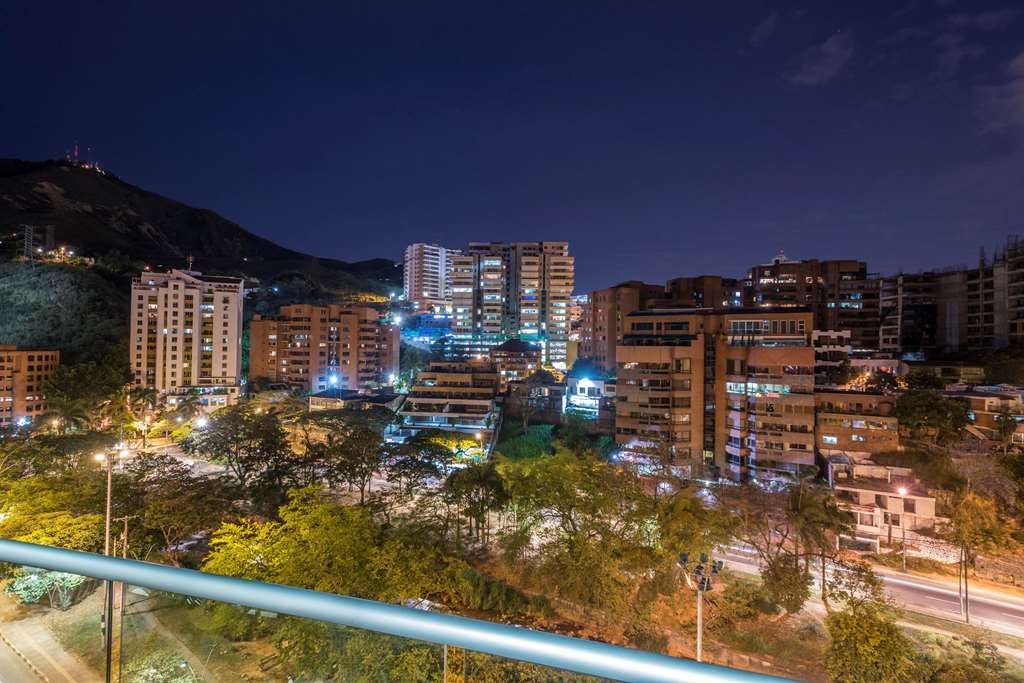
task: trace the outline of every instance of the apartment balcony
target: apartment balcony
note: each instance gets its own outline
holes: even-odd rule
[[[94,635],[100,655],[96,662],[111,661],[108,671],[90,671],[83,667],[74,680],[83,682],[118,679],[117,661],[130,661],[165,651],[167,641],[186,651],[190,643],[213,643],[213,648],[181,657],[181,680],[209,680],[208,671],[227,652],[237,651],[236,669],[281,665],[276,657],[241,649],[197,628],[201,615],[218,606],[231,606],[268,619],[292,617],[327,630],[340,648],[351,638],[382,638],[389,653],[406,654],[426,664],[419,680],[492,680],[508,671],[508,660],[522,664],[529,679],[563,680],[578,675],[614,680],[662,683],[681,681],[708,681],[766,683],[782,679],[572,637],[444,613],[425,600],[391,604],[131,560],[4,540],[0,542],[0,560],[18,566],[82,576],[87,592],[112,595],[109,623],[113,626],[109,652],[121,655],[102,657],[104,646],[98,627]],[[353,671],[338,671],[336,680],[365,679],[383,680],[380,670],[368,673],[359,667],[376,665],[353,660]],[[171,605],[183,615],[172,628],[151,617],[153,612]],[[290,671],[291,680],[314,680],[307,672]],[[451,669],[457,661],[470,663],[459,675]],[[275,667],[272,678],[283,681],[284,673]],[[41,647],[61,647],[50,640]]]

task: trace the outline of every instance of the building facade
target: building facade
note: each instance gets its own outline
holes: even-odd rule
[[[491,441],[498,421],[499,409],[496,401],[499,385],[499,377],[496,365],[487,361],[472,360],[468,361],[439,361],[431,363],[429,369],[420,373],[414,386],[398,412],[398,422],[388,430],[388,439],[402,441],[424,430],[433,429],[461,433],[477,440],[484,449]]]
[[[504,390],[509,383],[522,381],[537,371],[541,369],[541,350],[538,345],[516,339],[512,339],[489,349],[490,359],[498,371],[500,382],[500,389]]]
[[[207,276],[200,273],[174,269],[166,273],[145,273],[133,280],[132,293],[130,357],[135,386],[153,388],[162,393],[178,394],[197,390],[204,405],[217,406],[232,403],[238,398],[241,375],[241,351],[243,280],[229,277]]]
[[[616,441],[627,451],[638,451],[668,443],[681,460],[702,460],[734,474],[752,473],[768,476],[796,476],[815,465],[814,440],[814,350],[810,343],[813,315],[808,308],[791,307],[787,310],[735,309],[654,309],[628,314],[626,331],[617,348]]]
[[[866,457],[874,453],[893,452],[899,450],[899,439],[898,422],[895,416],[895,396],[878,393],[819,389],[815,393],[816,425],[816,447],[822,455],[846,454],[856,457]]]
[[[852,348],[862,350],[877,350],[879,346],[880,313],[879,308],[880,280],[869,273],[865,262],[853,260],[791,260],[781,253],[769,263],[753,267],[747,274],[750,297],[755,306],[765,308],[786,308],[796,306],[809,306],[815,314],[815,330],[850,330]]]
[[[361,306],[296,304],[280,307],[278,316],[268,320],[256,314],[250,325],[250,378],[291,384],[313,394],[331,388],[363,391],[393,384],[399,370],[399,354],[400,340],[398,327],[385,322],[380,312],[371,307]]]
[[[26,426],[44,415],[46,411],[46,403],[42,388],[43,382],[56,371],[60,361],[59,351],[43,350],[20,350],[14,345],[0,345],[0,427]]]
[[[459,251],[433,244],[417,243],[407,246],[404,256],[404,294],[406,301],[410,302],[416,311],[443,313],[451,310],[451,280],[452,258]]]
[[[508,339],[520,339],[540,345],[544,363],[564,370],[567,363],[571,299],[574,283],[574,261],[567,242],[527,242],[523,243],[470,243],[468,253],[452,257],[452,276],[453,338],[475,349],[496,345]]]
[[[612,287],[590,293],[588,306],[584,310],[579,355],[594,362],[608,371],[613,371],[616,367],[616,350],[625,332],[625,317],[633,312],[646,309],[665,299],[665,287],[636,281],[628,281]]]
[[[937,299],[938,279],[933,272],[913,274],[902,274],[882,279],[880,298],[880,322],[879,351],[897,355],[909,354],[922,356],[935,351],[938,314]]]

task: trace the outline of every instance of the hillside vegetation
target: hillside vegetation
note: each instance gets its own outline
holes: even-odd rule
[[[128,323],[129,285],[112,274],[105,278],[101,269],[61,264],[37,264],[33,267],[26,263],[0,263],[0,344],[14,344],[29,348],[49,348],[61,350],[63,363],[105,359],[115,352],[122,356],[127,367],[126,343]]]

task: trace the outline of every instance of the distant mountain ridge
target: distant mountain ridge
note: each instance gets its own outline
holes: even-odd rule
[[[210,210],[194,208],[124,182],[116,176],[62,161],[38,162],[0,158],[0,231],[7,233],[24,224],[54,227],[55,243],[71,245],[86,255],[117,253],[142,261],[154,267],[185,267],[188,256],[194,257],[194,270],[267,279],[294,272],[329,285],[343,284],[354,288],[381,289],[381,284],[396,286],[401,284],[401,270],[388,258],[349,262],[312,256],[282,247],[250,232]]]

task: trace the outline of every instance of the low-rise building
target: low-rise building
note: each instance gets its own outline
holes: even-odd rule
[[[43,382],[56,371],[60,361],[59,351],[18,349],[16,345],[0,345],[0,427],[25,426],[44,415],[46,411],[46,403],[42,388]]]
[[[854,515],[854,535],[858,540],[867,541],[877,548],[879,542],[900,543],[906,540],[908,544],[920,541],[919,532],[933,529],[942,520],[936,514],[936,501],[913,477],[909,469],[880,466],[868,463],[855,463],[844,456],[834,456],[829,459],[830,478],[839,506]]]
[[[584,363],[577,363],[566,376],[565,381],[566,385],[563,412],[567,415],[578,415],[587,419],[609,422],[609,426],[613,426],[616,394],[616,377],[603,372],[599,367]]]
[[[415,384],[398,412],[398,420],[388,432],[388,438],[395,441],[403,441],[421,431],[431,429],[459,432],[474,437],[484,446],[490,443],[499,418],[499,408],[496,400],[499,387],[499,377],[497,367],[491,362],[471,360],[467,361],[437,361],[431,363],[429,369],[420,373]]]
[[[815,393],[816,425],[816,447],[822,455],[842,454],[866,456],[873,453],[889,452],[899,450],[899,439],[898,422],[895,416],[895,396],[871,392],[817,389]]]
[[[1020,388],[1007,385],[985,385],[970,387],[963,385],[949,385],[944,393],[947,397],[962,400],[967,404],[970,426],[969,431],[980,438],[999,439],[999,418],[1004,410],[1009,412],[1017,422],[1017,427],[1011,442],[1024,445],[1024,397]]]
[[[405,398],[403,394],[389,393],[363,393],[358,391],[335,388],[331,388],[309,396],[308,405],[311,412],[335,410],[368,410],[378,407],[384,408],[394,412],[398,410]]]

